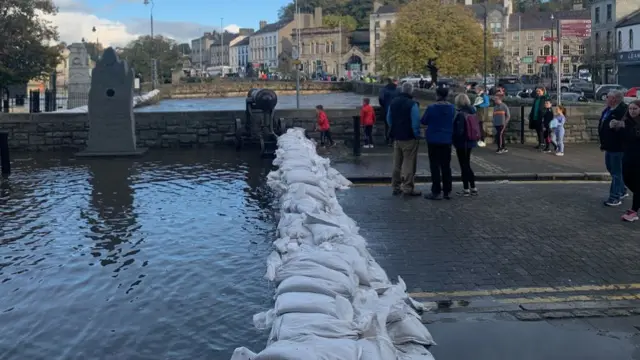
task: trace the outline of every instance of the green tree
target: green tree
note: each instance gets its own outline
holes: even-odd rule
[[[313,13],[316,7],[322,7],[324,15],[349,16],[356,20],[358,28],[364,27],[368,28],[369,24],[369,17],[372,13],[374,0],[306,0],[297,2],[301,13]],[[295,11],[295,0],[291,0],[290,3],[282,7],[279,11],[279,17],[281,20],[288,19],[293,19]],[[385,5],[391,5],[398,6],[409,3],[412,0],[384,0],[380,2]]]
[[[352,17],[348,15],[343,16],[335,15],[328,15],[323,17],[323,26],[329,28],[335,28],[341,25],[345,29],[351,31],[355,30],[357,27],[357,21]]]
[[[57,10],[51,0],[0,0],[0,87],[14,84],[25,83],[32,79],[45,77],[54,71],[60,58],[61,45],[50,45],[58,40],[58,34],[56,28],[43,18],[43,15],[55,15]]]
[[[119,58],[126,59],[130,66],[134,68],[137,74],[140,74],[142,79],[145,81],[151,80],[152,64],[151,59],[154,58],[158,60],[158,82],[163,83],[170,81],[172,69],[180,66],[181,54],[179,47],[174,40],[161,36],[157,35],[153,38],[147,35],[138,37],[138,39],[130,42],[123,50]]]
[[[441,73],[452,76],[472,74],[483,70],[484,66],[483,47],[483,29],[469,10],[457,5],[440,5],[440,0],[415,0],[401,8],[397,14],[395,23],[387,30],[378,59],[378,63],[385,72],[392,75],[401,75],[411,73],[424,73],[426,64],[429,59],[434,59]],[[492,46],[492,42],[488,42],[488,59],[492,59],[495,55],[495,51]]]

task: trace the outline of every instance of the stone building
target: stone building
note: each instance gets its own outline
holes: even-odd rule
[[[330,28],[324,26],[323,21],[322,8],[316,8],[311,18],[312,22],[301,28],[299,32],[300,37],[298,41],[298,31],[293,31],[292,36],[295,45],[300,44],[299,59],[302,63],[302,70],[310,76],[326,74],[341,77],[346,75],[368,73],[370,66],[367,30],[348,31],[347,29],[339,27]]]
[[[230,65],[235,73],[244,74],[246,73],[247,64],[249,64],[249,47],[250,37],[244,37],[242,40],[230,46]]]
[[[250,37],[249,46],[249,55],[253,68],[259,71],[273,72],[279,69],[281,59],[290,59],[293,47],[292,38],[292,33],[299,22],[301,27],[311,23],[312,14],[300,14],[300,20],[296,14],[293,20],[285,20],[270,24],[265,21],[260,21],[258,30]]]
[[[583,20],[587,21],[590,19],[589,10],[576,10],[569,11],[526,13],[519,13],[510,15],[509,27],[505,40],[504,58],[505,62],[505,71],[514,75],[550,75],[550,65],[553,61],[555,73],[566,76],[577,73],[580,68],[584,66],[587,43],[586,38],[562,36],[559,50],[557,42],[552,42],[552,31],[553,39],[557,40],[558,21],[567,20]]]
[[[622,85],[629,88],[636,86],[640,86],[640,10],[638,10],[617,23],[616,27],[617,37],[617,53],[616,60],[618,72],[618,82]]]
[[[211,65],[210,60],[211,59],[210,52],[210,48],[213,43],[215,39],[214,35],[210,32],[205,32],[201,37],[191,40],[191,53],[190,55],[192,64],[199,69],[206,69],[207,66]]]
[[[640,1],[636,0],[591,0],[590,7],[590,11],[592,23],[592,33],[588,54],[595,82],[600,83],[617,83],[616,56],[615,44],[617,44],[616,33],[616,24],[640,8]]]

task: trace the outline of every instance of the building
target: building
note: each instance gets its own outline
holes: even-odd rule
[[[296,25],[297,19],[292,20],[285,20],[270,24],[265,21],[260,21],[258,30],[250,37],[249,46],[249,53],[250,61],[255,70],[269,72],[274,72],[279,69],[281,61],[286,61],[290,60],[293,46],[291,36],[292,32]],[[282,70],[289,70],[290,64],[283,64]]]
[[[369,29],[370,56],[372,60],[369,68],[369,72],[376,73],[376,67],[377,59],[385,34],[385,28],[389,27],[395,20],[397,9],[397,7],[390,5],[383,5],[378,1],[374,1],[373,8],[373,12],[370,16]]]
[[[370,64],[368,50],[369,52],[368,29],[349,31],[340,27],[325,27],[323,21],[322,7],[314,9],[314,14],[304,14],[308,20],[299,30],[299,40],[297,29],[291,34],[294,44],[300,44],[299,59],[302,64],[302,70],[311,77],[329,75],[340,77],[347,75],[346,71],[352,71],[359,74],[368,72]]]
[[[250,64],[249,59],[249,48],[250,37],[244,37],[242,40],[230,46],[230,61],[229,66],[231,66],[234,72],[241,74],[245,74],[246,72],[247,64]]]
[[[592,70],[592,74],[596,83],[617,83],[616,68],[616,50],[614,45],[617,43],[616,34],[616,24],[640,8],[640,2],[637,0],[591,0],[590,9],[592,24],[592,34],[589,49],[589,60]]]
[[[554,73],[564,75],[576,74],[580,68],[584,66],[587,43],[587,39],[575,36],[571,37],[562,36],[559,50],[557,41],[558,21],[567,20],[590,20],[590,10],[572,10],[570,11],[546,12],[532,12],[512,14],[510,16],[508,32],[505,39],[504,63],[506,67],[505,71],[514,75],[539,75],[550,76],[550,63],[554,64]],[[581,4],[576,4],[576,8],[581,8]]]
[[[211,60],[210,49],[215,39],[214,35],[210,32],[205,32],[202,36],[198,38],[191,41],[191,54],[190,54],[192,65],[198,69],[204,69],[211,64]]]
[[[638,10],[627,17],[618,22],[616,27],[617,39],[617,53],[616,58],[618,81],[623,86],[630,88],[636,86],[640,86],[640,10]]]
[[[210,60],[209,63],[212,66],[229,66],[230,62],[229,55],[229,48],[234,44],[239,41],[240,41],[245,37],[238,34],[229,33],[225,31],[224,34],[219,35],[215,37],[215,39],[211,45],[209,51]]]

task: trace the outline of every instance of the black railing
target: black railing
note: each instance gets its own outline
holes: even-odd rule
[[[25,95],[15,95],[3,98],[0,102],[0,112],[10,113],[27,113],[52,112],[80,107],[88,104],[88,93],[77,93],[57,92],[54,90],[45,89],[43,93],[39,90],[31,90]]]

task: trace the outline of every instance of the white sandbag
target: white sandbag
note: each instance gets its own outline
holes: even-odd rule
[[[278,286],[276,290],[276,296],[286,293],[293,292],[305,292],[326,295],[332,297],[339,295],[349,298],[353,296],[354,288],[338,283],[313,277],[303,276],[292,276],[282,281]]]
[[[328,192],[319,187],[302,183],[294,183],[289,188],[290,193],[300,197],[304,196],[308,196],[320,202],[325,205],[333,204],[332,203],[330,196],[327,194]]]
[[[396,345],[397,352],[397,356],[398,360],[435,360],[435,359],[429,350],[422,345],[407,343],[409,344]]]
[[[305,225],[314,224],[318,224],[340,228],[344,225],[345,221],[343,218],[339,218],[335,216],[331,216],[325,213],[315,213],[313,214],[308,214],[304,217],[303,222]]]
[[[354,289],[349,292],[353,293],[358,284],[358,277],[354,274],[350,274],[348,275],[335,270],[330,269],[314,262],[308,261],[294,261],[283,264],[277,269],[274,280],[278,286],[284,279],[294,276],[306,276],[330,281],[341,285],[339,287]]]
[[[422,325],[421,319],[411,314],[407,314],[402,320],[390,323],[387,326],[388,333],[394,344],[399,344],[414,343],[429,346],[436,345],[431,334],[423,324]]]
[[[235,349],[230,360],[255,360],[258,354],[257,354],[250,350],[245,347],[240,347]]]
[[[278,224],[277,229],[278,236],[283,237],[288,237],[292,239],[307,238],[312,238],[312,234],[308,228],[303,224],[304,218],[304,214],[283,213]]]
[[[303,246],[299,252],[291,253],[286,255],[283,260],[283,264],[287,264],[298,261],[308,261],[316,263],[325,267],[342,273],[351,277],[355,274],[352,265],[342,256],[337,252],[321,250],[321,248],[311,249],[307,246]]]
[[[353,309],[349,301],[345,298],[341,296],[337,296],[334,298],[324,295],[312,293],[285,293],[277,297],[274,309],[277,316],[279,316],[290,313],[312,313],[329,315],[341,320],[352,321],[353,317]]]
[[[272,327],[273,322],[276,318],[276,313],[274,309],[270,309],[270,310],[263,312],[258,313],[253,316],[253,323],[255,328],[259,330],[265,330]]]
[[[357,341],[361,351],[360,360],[381,360],[396,359],[397,357],[396,350],[392,342],[389,338],[385,329],[385,324],[386,314],[384,310],[373,315],[368,327],[364,330],[362,335],[363,339]]]
[[[280,268],[282,264],[282,260],[280,256],[277,251],[272,251],[268,257],[267,260],[267,269],[264,278],[270,281],[274,281],[276,277],[276,273],[278,268]]]
[[[321,224],[308,224],[304,226],[306,226],[312,234],[315,243],[319,244],[323,242],[332,240],[336,241],[345,236],[344,231],[340,228],[325,225]]]
[[[282,315],[275,320],[268,340],[268,344],[278,341],[287,340],[294,340],[307,335],[319,336],[325,338],[339,338],[357,340],[361,332],[352,321],[340,320],[328,315],[322,314],[292,313]]]
[[[281,206],[282,209],[288,212],[302,214],[318,212],[324,210],[324,206],[316,200],[310,197],[302,198],[296,198],[292,197],[283,200]]]
[[[318,246],[325,250],[335,253],[349,263],[357,276],[358,276],[360,284],[367,286],[369,285],[370,281],[367,265],[367,261],[354,246],[343,244],[333,244],[328,242],[324,242]]]
[[[333,168],[329,168],[328,173],[329,177],[332,181],[336,183],[337,187],[342,190],[348,189],[352,184],[352,183],[341,174],[337,170]]]
[[[355,341],[347,339],[327,339],[315,336],[305,336],[294,341],[286,340],[275,342],[258,354],[253,360],[360,360],[360,350]]]
[[[301,170],[292,170],[284,173],[282,177],[285,182],[290,185],[296,183],[303,183],[320,187],[321,185],[321,181],[319,177],[311,171]]]

